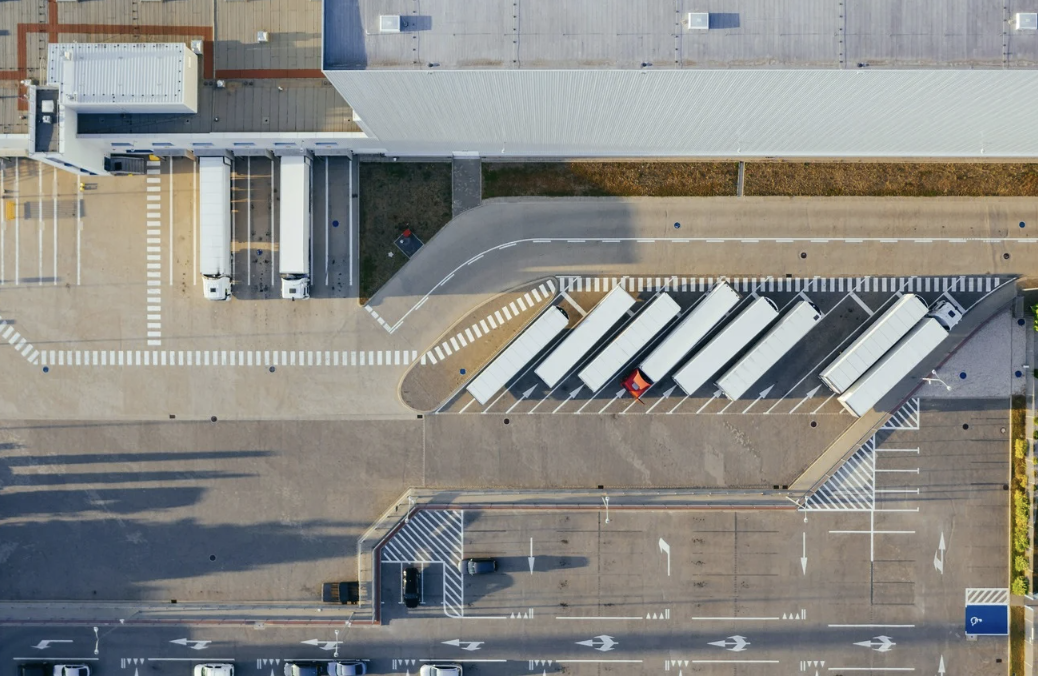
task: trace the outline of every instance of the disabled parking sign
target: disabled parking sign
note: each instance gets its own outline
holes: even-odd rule
[[[967,589],[965,611],[965,634],[970,635],[982,635],[1005,636],[1009,634],[1009,598],[1008,589]]]

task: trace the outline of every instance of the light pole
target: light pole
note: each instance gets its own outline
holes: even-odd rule
[[[335,636],[335,647],[333,655],[334,658],[338,658],[339,636],[339,630],[335,628],[334,632]]]
[[[93,631],[95,635],[95,647],[93,653],[95,656],[99,654],[99,646],[98,627],[94,626]]]
[[[408,509],[405,515],[405,524],[409,522],[409,516],[416,503],[414,497],[408,494]]]
[[[605,524],[610,524],[609,513],[609,496],[603,496],[603,501],[605,506],[606,512]]]
[[[926,377],[922,378],[923,381],[931,384],[936,382],[944,386],[947,391],[951,391],[952,388],[937,374],[936,370],[932,370],[931,373],[933,377]]]

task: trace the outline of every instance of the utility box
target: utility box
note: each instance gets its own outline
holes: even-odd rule
[[[1038,30],[1038,13],[1017,13],[1015,16],[1015,26],[1016,30]]]
[[[401,19],[400,15],[379,15],[379,33],[401,33]]]

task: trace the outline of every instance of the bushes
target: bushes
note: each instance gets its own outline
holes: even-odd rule
[[[1029,568],[1029,560],[1031,545],[1029,534],[1030,508],[1027,490],[1028,485],[1027,462],[1028,443],[1025,438],[1026,402],[1023,396],[1014,396],[1012,400],[1011,421],[1012,455],[1012,485],[1011,542],[1013,561],[1011,588],[1013,594],[1027,594],[1031,581],[1031,572]]]

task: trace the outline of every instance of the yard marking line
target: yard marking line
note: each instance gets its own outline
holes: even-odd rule
[[[20,244],[20,220],[21,204],[20,199],[16,196],[15,203],[16,207],[15,212],[15,267],[14,284],[18,286],[20,275],[20,262],[19,258]],[[15,185],[16,195],[20,195],[20,164],[17,157],[15,159]]]
[[[192,206],[192,249],[193,271],[193,284],[197,285],[199,276],[198,269],[198,221],[197,214],[198,210],[197,197],[198,186],[197,185],[197,162],[192,162],[192,194],[191,198]]]
[[[690,619],[694,621],[771,621],[781,619],[777,616],[761,617],[725,617],[719,616],[715,617],[701,616],[699,617],[691,617]]]
[[[875,452],[881,452],[904,453],[914,453],[919,454],[920,450],[919,448],[911,449],[895,449],[877,448]]]
[[[564,299],[572,305],[582,316],[586,316],[587,312],[564,290],[560,290],[560,293]]]
[[[878,493],[900,493],[919,494],[920,489],[916,488],[906,488],[902,489],[876,489],[875,492]]]
[[[168,185],[169,189],[169,281],[169,285],[173,286],[173,258],[174,228],[174,215],[173,211],[174,207],[173,190],[173,159],[172,155],[169,159]]]
[[[53,217],[52,221],[53,233],[53,284],[58,285],[58,181],[57,168],[52,166],[52,185],[53,207]]]
[[[278,264],[275,260],[275,255],[279,255],[279,250],[276,245],[275,230],[275,218],[274,201],[272,197],[273,188],[275,184],[275,180],[274,176],[275,168],[278,164],[275,160],[271,160],[270,176],[271,180],[270,215],[270,245],[271,285],[274,286],[276,281],[276,272],[278,268]]]
[[[251,156],[247,156],[246,197],[246,206],[247,220],[246,224],[247,232],[246,263],[246,267],[247,285],[251,285]]]
[[[835,397],[835,393],[829,396],[824,402],[815,409],[812,411],[812,415],[816,413],[828,403],[831,399]]]
[[[5,277],[4,263],[5,255],[5,244],[4,237],[6,229],[6,207],[4,204],[4,208],[0,208],[0,287],[6,283]],[[4,176],[3,163],[0,161],[0,194],[4,193]]]
[[[874,472],[899,473],[914,473],[919,474],[919,468],[911,469],[881,469],[877,468]]]
[[[575,659],[568,660],[555,660],[556,663],[592,663],[590,664],[599,663],[625,663],[638,664],[643,663],[643,660],[628,660],[624,659],[608,660]],[[454,661],[460,661],[459,659]]]
[[[97,661],[100,659],[97,657],[63,657],[59,659],[81,661]],[[24,660],[34,660],[38,661],[40,658],[38,655],[33,657],[16,657],[10,658],[15,661]]]
[[[842,672],[851,671],[886,671],[909,672],[913,672],[917,670],[912,667],[827,667],[828,671],[838,671]]]
[[[200,656],[196,657],[174,657],[152,658],[147,658],[148,661],[182,661],[205,662],[213,661],[232,662],[233,658],[225,658],[205,657]],[[74,659],[72,658],[61,658],[64,659]],[[77,659],[84,659],[82,658],[74,658]]]
[[[42,167],[45,166],[41,163],[37,165],[38,187],[38,208],[37,219],[38,241],[38,285],[42,285],[43,273],[43,234],[44,222],[42,214],[43,206],[43,184]]]
[[[81,285],[81,243],[82,217],[81,200],[78,191],[78,176],[77,179],[76,208],[76,256],[77,262],[76,267],[77,281],[77,285]]]
[[[828,628],[913,628],[917,625],[911,624],[878,624],[866,623],[864,624],[828,624]]]
[[[555,620],[644,620],[644,616],[556,616]]]
[[[847,294],[871,317],[874,313],[854,291],[852,291]]]
[[[876,530],[829,530],[829,534],[916,534],[914,530],[909,531],[907,530],[903,531],[897,530],[886,531]]]
[[[324,164],[325,168],[324,176],[325,180],[324,192],[325,202],[325,286],[329,285],[330,237],[329,202],[330,202],[329,193],[329,156],[325,156]]]
[[[460,413],[464,413],[469,407],[470,406],[475,402],[475,399],[471,399],[459,412],[460,415]]]
[[[779,660],[729,660],[715,659],[713,660],[691,660],[692,663],[697,664],[780,664]]]

